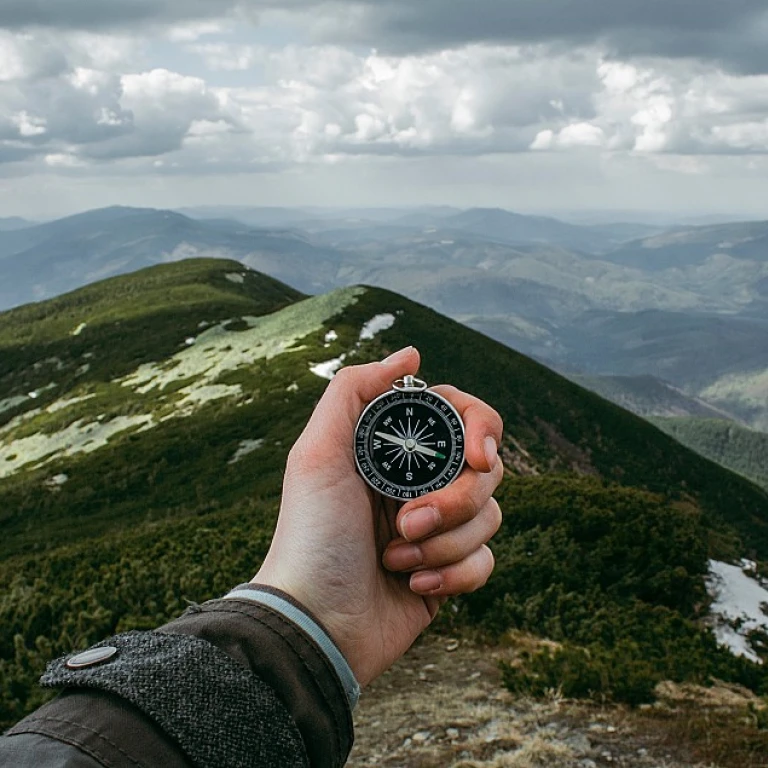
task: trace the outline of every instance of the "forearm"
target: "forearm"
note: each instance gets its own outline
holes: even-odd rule
[[[64,689],[64,693],[13,728],[0,743],[0,762],[25,742],[29,749],[42,750],[41,742],[30,742],[34,735],[73,746],[96,761],[92,765],[127,766],[144,765],[177,768],[192,766],[342,766],[352,745],[351,705],[355,702],[354,678],[343,686],[344,668],[323,649],[323,629],[287,596],[278,596],[297,611],[291,619],[280,610],[247,598],[275,603],[274,593],[263,599],[250,587],[237,598],[217,600],[191,608],[181,617],[151,633],[127,633],[100,644],[117,648],[117,654],[100,664],[71,670],[65,658],[51,664],[43,679],[44,685]],[[301,625],[301,615],[317,629],[309,634]],[[62,762],[39,762],[32,765],[67,765]]]

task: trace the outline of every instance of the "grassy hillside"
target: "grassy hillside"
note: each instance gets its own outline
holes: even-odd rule
[[[0,523],[3,527],[0,608],[0,721],[8,723],[40,701],[33,681],[46,659],[125,628],[148,628],[183,610],[186,600],[203,600],[252,575],[266,551],[276,515],[285,456],[327,384],[312,368],[346,354],[345,363],[368,362],[412,343],[423,351],[423,375],[431,384],[449,382],[483,397],[501,412],[507,425],[503,454],[509,472],[500,496],[508,516],[496,546],[500,568],[486,591],[460,603],[454,622],[499,634],[518,626],[582,646],[591,638],[610,654],[626,645],[628,628],[637,628],[636,647],[657,659],[645,677],[690,679],[694,672],[683,661],[696,648],[700,678],[715,674],[762,690],[765,682],[756,664],[734,662],[699,624],[708,607],[703,582],[708,557],[731,559],[751,554],[768,561],[768,495],[747,481],[696,455],[653,426],[499,344],[401,296],[382,290],[355,287],[308,299],[231,261],[181,262],[107,281],[59,299],[0,315],[0,351],[4,366],[0,379]],[[360,331],[378,315],[391,315],[394,325],[371,339]],[[663,629],[654,640],[651,630],[663,616]]]
[[[694,418],[654,418],[653,423],[688,447],[706,457],[750,479],[768,489],[768,434],[751,430],[725,420]]]

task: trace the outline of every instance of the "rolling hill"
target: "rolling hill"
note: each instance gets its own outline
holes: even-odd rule
[[[715,676],[768,692],[768,677],[758,664],[720,648],[707,623],[714,623],[722,643],[730,642],[728,619],[709,614],[711,563],[768,558],[768,493],[687,449],[648,423],[519,354],[409,299],[382,289],[356,286],[309,298],[234,261],[196,260],[163,265],[104,281],[53,300],[0,314],[0,520],[3,531],[0,570],[0,719],[6,724],[40,702],[35,675],[49,657],[128,628],[149,628],[183,609],[186,600],[205,600],[252,574],[266,551],[274,522],[286,455],[327,383],[328,371],[345,364],[370,361],[411,343],[423,351],[423,376],[432,383],[450,382],[487,400],[505,417],[504,459],[508,475],[498,496],[508,515],[494,548],[499,562],[496,574],[483,592],[457,602],[457,612],[443,619],[456,631],[469,627],[498,636],[516,628],[589,649],[616,672],[595,695],[644,701],[661,678],[706,681]],[[638,655],[642,656],[642,682],[630,691],[614,681],[638,676]],[[765,651],[757,642],[746,650],[753,660]]]

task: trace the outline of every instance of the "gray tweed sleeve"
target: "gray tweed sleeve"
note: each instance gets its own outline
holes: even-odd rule
[[[201,768],[264,768],[268,766],[307,768],[309,762],[302,738],[294,721],[271,687],[219,648],[207,641],[190,635],[155,632],[130,632],[112,638],[93,647],[112,646],[119,652],[102,665],[72,671],[66,665],[68,657],[52,662],[40,682],[46,687],[96,689],[117,695],[128,701],[160,725],[166,733],[180,745],[192,763]]]

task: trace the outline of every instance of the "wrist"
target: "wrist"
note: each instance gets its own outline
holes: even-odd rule
[[[360,686],[355,671],[331,632],[309,608],[285,590],[272,584],[266,584],[257,579],[248,584],[243,584],[230,592],[224,599],[246,599],[256,603],[276,613],[299,628],[317,647],[333,668],[344,690],[351,709],[356,706],[360,693]]]

